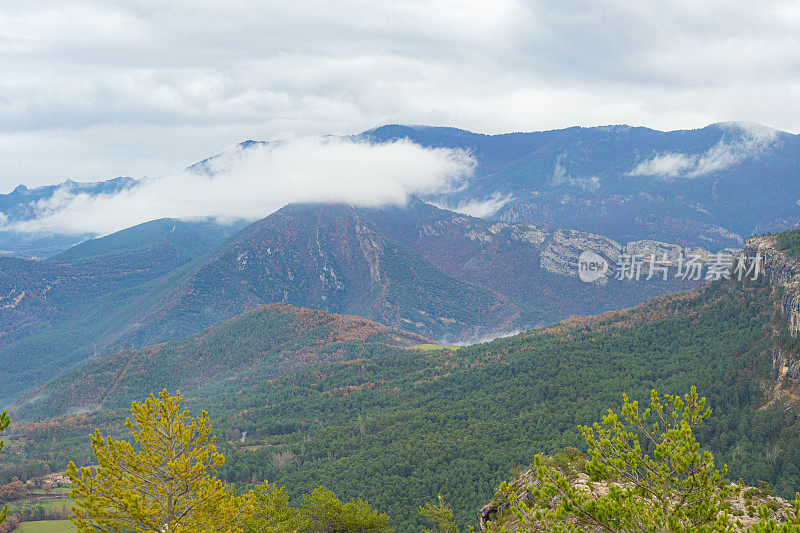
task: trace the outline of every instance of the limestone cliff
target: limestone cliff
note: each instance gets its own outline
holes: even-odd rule
[[[779,249],[776,242],[776,234],[750,238],[745,245],[743,254],[748,257],[761,256],[763,264],[763,275],[774,288],[774,293],[779,301],[782,313],[786,317],[789,333],[795,338],[800,330],[800,260]]]
[[[590,251],[600,255],[611,265],[617,264],[623,256],[637,257],[646,263],[652,255],[657,262],[670,268],[673,276],[681,258],[694,257],[704,272],[708,265],[716,261],[718,253],[697,247],[683,247],[677,244],[648,240],[634,241],[622,244],[600,235],[574,230],[557,229],[545,238],[540,258],[540,265],[544,270],[565,276],[578,277],[578,259],[582,252]],[[735,256],[741,251],[737,249],[727,248],[720,253],[730,256]]]

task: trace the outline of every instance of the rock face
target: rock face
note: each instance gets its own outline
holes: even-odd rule
[[[578,272],[578,258],[582,252],[589,250],[603,256],[613,264],[618,261],[623,251],[622,246],[617,242],[602,236],[574,230],[559,229],[553,232],[552,239],[540,256],[540,266],[547,271],[558,274],[575,277]]]
[[[775,289],[776,294],[780,299],[781,310],[787,318],[787,327],[791,336],[796,337],[800,331],[800,260],[791,256],[785,252],[778,249],[776,245],[775,236],[770,235],[748,239],[744,249],[743,254],[748,257],[761,256],[763,263],[763,274]]]
[[[775,346],[772,350],[772,358],[773,366],[777,372],[777,384],[781,385],[786,379],[796,381],[800,380],[800,362],[784,349]]]
[[[651,240],[634,241],[623,245],[609,238],[600,235],[574,230],[557,229],[553,232],[540,257],[540,266],[549,272],[565,276],[578,277],[578,259],[583,251],[591,251],[606,259],[610,265],[618,265],[623,257],[634,258],[646,264],[652,258],[660,264],[673,269],[677,268],[681,260],[692,257],[698,262],[702,271],[718,260],[718,254],[729,257],[735,257],[740,250],[728,248],[716,253],[699,247],[685,247],[675,244]],[[676,275],[674,269],[671,274]]]

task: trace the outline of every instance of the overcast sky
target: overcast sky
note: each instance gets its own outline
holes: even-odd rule
[[[83,181],[125,175],[139,177],[165,175],[246,139],[287,139],[327,133],[354,133],[386,123],[449,125],[484,132],[530,131],[570,126],[624,123],[664,129],[695,128],[717,121],[749,120],[792,132],[800,132],[800,9],[797,2],[595,0],[591,2],[482,0],[249,1],[143,1],[139,2],[3,0],[0,10],[0,193],[18,184],[40,185],[70,178]]]

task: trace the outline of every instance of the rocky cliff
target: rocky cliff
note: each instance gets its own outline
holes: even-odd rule
[[[781,310],[786,318],[788,331],[793,337],[797,337],[800,327],[800,259],[779,248],[777,242],[778,235],[767,235],[759,237],[754,237],[748,240],[744,248],[743,255],[752,258],[761,256],[762,274],[774,288],[774,292],[780,303]]]

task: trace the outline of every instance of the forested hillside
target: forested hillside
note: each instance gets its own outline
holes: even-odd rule
[[[246,228],[207,257],[167,298],[149,310],[138,333],[142,337],[173,338],[195,331],[255,306],[278,302],[360,316],[435,339],[462,340],[516,330],[553,321],[553,315],[527,306],[515,304],[496,292],[452,278],[414,251],[368,223],[351,206],[310,204],[288,206]]]
[[[773,303],[772,288],[764,283],[719,281],[692,292],[661,297],[629,311],[608,313],[465,348],[429,350],[392,348],[384,344],[347,343],[337,360],[316,359],[315,366],[265,378],[268,366],[241,364],[252,359],[254,346],[231,335],[201,336],[186,342],[193,349],[153,348],[161,354],[149,364],[133,363],[122,370],[111,360],[91,365],[43,389],[41,398],[27,398],[33,407],[50,392],[91,400],[98,383],[114,383],[104,410],[13,426],[14,445],[5,460],[19,465],[32,458],[49,457],[53,468],[62,468],[68,459],[89,462],[85,433],[97,425],[116,432],[125,416],[124,404],[163,386],[182,386],[194,409],[209,409],[228,458],[222,474],[229,480],[244,484],[265,479],[286,486],[295,497],[323,483],[344,497],[360,496],[390,515],[399,531],[420,531],[419,507],[441,493],[455,508],[459,523],[476,523],[475,510],[491,498],[496,483],[508,477],[510,468],[527,466],[535,453],[583,445],[576,425],[597,419],[604,407],[618,403],[623,390],[635,399],[647,399],[650,389],[684,391],[694,384],[709,400],[715,416],[698,438],[729,466],[729,475],[754,484],[763,479],[779,494],[788,495],[800,484],[800,440],[793,437],[798,429],[795,408],[769,394],[776,379],[770,348],[786,341],[784,318]],[[248,331],[249,314],[221,325],[219,331]],[[151,360],[145,351],[116,357],[117,364]],[[798,387],[793,380],[783,380],[781,389],[791,391]],[[266,351],[265,361],[276,361],[274,352]],[[175,373],[186,371],[187,378],[176,378]]]
[[[251,310],[184,340],[155,345],[141,350],[125,350],[57,379],[25,396],[11,407],[19,417],[41,419],[102,409],[113,410],[126,407],[130,402],[129,398],[149,395],[154,379],[158,379],[160,388],[181,389],[201,398],[214,398],[221,393],[230,392],[230,382],[245,388],[273,380],[303,368],[341,360],[358,359],[377,352],[430,343],[424,337],[398,330],[355,316],[344,316],[282,304],[273,304]]]
[[[0,405],[6,404],[28,389],[42,384],[87,359],[112,352],[115,346],[132,347],[126,338],[148,308],[167,294],[195,261],[214,249],[239,228],[236,224],[227,226],[206,222],[191,222],[163,219],[136,226],[100,239],[86,241],[48,261],[34,261],[15,258],[0,258],[0,361],[5,369],[0,375]]]

